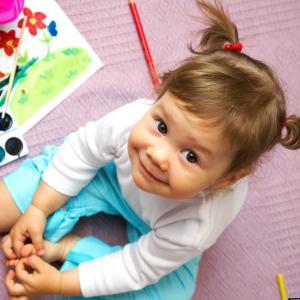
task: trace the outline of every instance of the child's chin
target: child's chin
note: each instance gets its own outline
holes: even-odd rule
[[[152,184],[147,182],[145,178],[142,175],[138,174],[132,174],[132,177],[134,182],[137,187],[138,188],[143,191],[147,193],[156,194],[158,194],[153,190],[152,185]]]

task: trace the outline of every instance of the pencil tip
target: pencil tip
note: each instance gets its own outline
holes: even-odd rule
[[[130,0],[128,1],[132,4],[134,4],[134,0]]]

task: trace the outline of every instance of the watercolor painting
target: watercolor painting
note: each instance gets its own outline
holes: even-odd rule
[[[13,84],[13,88],[9,104],[9,108],[20,129],[24,134],[99,69],[104,65],[100,59],[54,0],[25,0],[23,12],[16,21],[0,26],[0,111],[4,104],[7,87],[15,53],[19,43],[19,36],[26,15],[27,19],[24,36]]]

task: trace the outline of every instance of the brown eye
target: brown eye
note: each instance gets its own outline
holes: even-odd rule
[[[182,152],[182,153],[185,159],[190,163],[196,163],[198,162],[198,158],[196,154],[193,151],[189,150],[185,150],[183,151]]]
[[[155,126],[158,131],[163,134],[166,134],[168,130],[167,129],[167,128],[166,124],[162,121],[158,119],[159,120],[155,120]]]

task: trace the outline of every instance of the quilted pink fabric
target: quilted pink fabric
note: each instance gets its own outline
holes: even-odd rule
[[[240,214],[214,246],[205,253],[200,264],[197,288],[193,300],[205,300],[228,299],[232,300],[251,299],[267,300],[280,298],[276,280],[276,272],[284,273],[288,297],[300,297],[300,163],[299,151],[288,151],[279,146],[263,159],[263,163],[251,178],[247,201]],[[119,106],[140,97],[148,97],[152,95],[151,82],[130,12],[127,0],[58,0],[60,5],[102,59],[105,65],[102,69],[24,136],[29,144],[30,156],[38,154],[45,145],[58,143],[63,137],[88,121],[97,118]],[[300,115],[300,78],[299,74],[300,62],[300,2],[296,0],[223,0],[224,4],[237,24],[244,44],[245,53],[264,61],[273,67],[281,80],[288,101],[288,114],[296,113]],[[137,0],[137,4],[156,66],[159,74],[173,67],[188,55],[187,45],[194,36],[194,32],[199,26],[192,16],[198,15],[194,0],[153,0],[149,1]],[[125,243],[122,220],[101,215],[81,222],[76,230],[81,234],[95,234],[112,243]],[[6,268],[1,263],[0,270],[0,299],[8,300],[3,281]],[[0,169],[1,176],[16,168],[20,161]],[[53,299],[44,295],[40,300]]]

